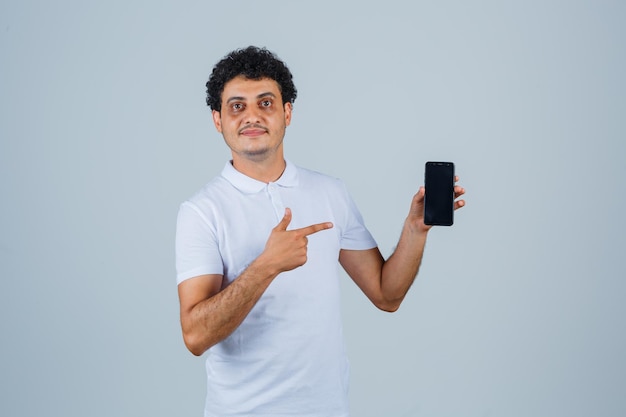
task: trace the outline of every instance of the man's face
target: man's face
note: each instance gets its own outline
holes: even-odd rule
[[[233,155],[234,160],[242,158],[252,161],[263,161],[273,156],[278,156],[282,159],[282,144],[286,126],[290,125],[291,115],[291,103],[282,104],[282,96],[278,85],[274,80],[268,79],[253,80],[240,76],[226,82],[221,99],[221,112],[213,111],[213,120],[217,130],[222,134]]]

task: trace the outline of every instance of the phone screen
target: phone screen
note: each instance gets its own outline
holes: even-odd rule
[[[430,225],[450,226],[453,224],[454,202],[454,164],[451,162],[427,162],[425,166],[425,200],[424,223]]]

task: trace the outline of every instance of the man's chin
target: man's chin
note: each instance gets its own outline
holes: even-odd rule
[[[268,158],[269,154],[270,154],[269,149],[259,149],[255,150],[247,150],[243,152],[242,153],[245,158],[253,161],[258,162],[262,161]]]

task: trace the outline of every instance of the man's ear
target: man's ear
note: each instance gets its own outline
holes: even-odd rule
[[[216,128],[219,133],[222,133],[221,118],[221,114],[219,111],[215,110],[212,111],[212,116],[214,124]]]
[[[285,122],[285,126],[289,126],[291,121],[292,111],[292,103],[290,102],[288,102],[284,104]]]

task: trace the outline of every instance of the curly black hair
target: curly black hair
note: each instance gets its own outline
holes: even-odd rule
[[[216,64],[206,84],[206,103],[212,110],[221,111],[221,96],[226,83],[236,77],[242,75],[249,79],[256,80],[264,78],[275,80],[278,84],[281,92],[283,104],[289,102],[293,104],[297,96],[297,90],[293,82],[291,72],[284,63],[275,54],[264,48],[249,46],[249,47],[232,51]]]

